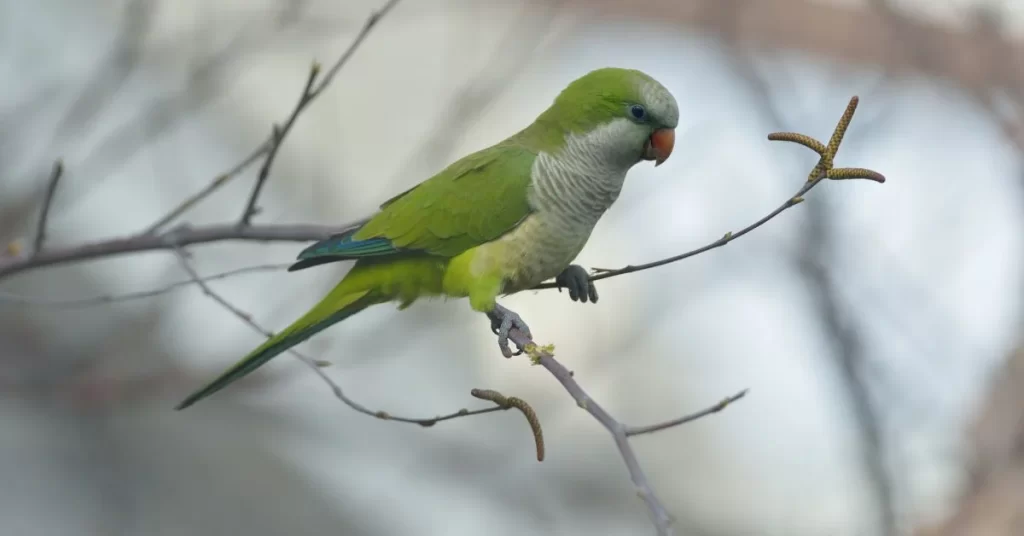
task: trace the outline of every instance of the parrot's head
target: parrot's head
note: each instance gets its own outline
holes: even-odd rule
[[[629,167],[643,160],[654,161],[656,166],[662,164],[672,153],[679,116],[678,104],[672,94],[659,82],[641,71],[619,68],[604,68],[592,71],[570,83],[538,120],[556,128],[564,134],[566,147],[579,145],[583,151],[600,156],[611,164]]]

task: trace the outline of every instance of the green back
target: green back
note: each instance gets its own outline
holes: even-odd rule
[[[529,214],[528,191],[531,180],[531,169],[537,154],[515,141],[509,140],[466,156],[431,178],[384,203],[379,213],[352,236],[355,241],[386,237],[397,249],[419,251],[438,256],[451,257],[499,237],[512,229]]]
[[[536,152],[512,138],[464,157],[432,177],[385,202],[378,213],[360,227],[320,241],[303,250],[288,271],[294,271],[332,262],[371,257],[422,255],[453,257],[471,248],[495,239],[512,229],[529,214],[528,192]]]

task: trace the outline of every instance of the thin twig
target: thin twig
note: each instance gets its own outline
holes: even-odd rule
[[[239,175],[269,151],[271,147],[271,140],[266,140],[248,156],[232,168],[214,178],[208,185],[185,200],[145,230],[142,234],[156,234],[164,227],[179,217],[191,208]]]
[[[430,427],[440,422],[458,418],[507,410],[508,409],[498,406],[474,410],[463,409],[447,414],[429,418],[413,418],[396,416],[384,411],[376,411],[369,409],[348,397],[337,383],[323,371],[321,366],[305,357],[300,357],[329,387],[336,398],[352,409],[362,414],[379,419],[418,425],[424,427]]]
[[[665,422],[644,426],[630,426],[626,428],[625,435],[628,437],[656,432],[688,423],[721,411],[733,403],[743,398],[749,391],[749,389],[744,389],[736,394],[726,398],[715,404],[709,407],[697,412]]]
[[[305,86],[297,104],[282,128],[277,125],[272,125],[271,142],[271,147],[261,167],[256,181],[240,218],[239,225],[246,226],[250,224],[252,218],[258,211],[257,203],[263,187],[269,175],[271,168],[285,137],[290,131],[299,115],[309,101],[311,89],[320,71],[320,65],[314,62],[310,69]]]
[[[389,13],[399,2],[399,0],[389,0],[385,5],[380,8],[369,16],[361,29],[349,47],[327,71],[317,86],[311,93],[310,100],[316,98],[331,82],[336,75],[341,69],[351,58],[362,43],[381,19]]]
[[[249,156],[229,170],[215,177],[208,185],[189,197],[146,229],[145,234],[155,234],[200,202],[231,181],[259,159],[266,156],[260,175],[269,174],[269,168],[273,158],[270,154],[276,151],[281,142],[276,132],[272,132],[270,137],[263,141]],[[335,62],[313,90],[308,85],[296,107],[292,111],[286,124],[289,128],[299,113],[318,97],[331,82],[340,69],[348,62],[376,24],[397,4],[399,0],[389,0],[384,6],[371,14],[354,40]],[[258,179],[253,193],[258,197],[262,184],[266,179],[265,175],[262,180]],[[245,224],[249,224],[249,218],[243,218]],[[254,210],[256,201],[251,195]],[[247,207],[246,214],[251,211]]]
[[[329,69],[319,84],[315,83],[320,71],[320,66],[317,62],[311,66],[305,87],[296,105],[283,127],[279,128],[275,125],[270,138],[270,148],[255,184],[239,221],[239,226],[248,226],[257,211],[257,203],[279,149],[284,139],[303,110],[324,90],[334,77],[349,60],[381,19],[398,4],[399,0],[389,0],[384,6],[370,15],[348,48]]]
[[[508,409],[499,405],[493,407],[475,410],[461,409],[450,414],[427,418],[411,418],[392,415],[388,412],[371,410],[348,397],[339,385],[322,370],[324,363],[315,360],[293,349],[286,351],[300,360],[313,370],[330,387],[336,398],[355,411],[379,419],[414,424],[425,427],[429,427],[439,422],[462,417],[485,414]],[[185,251],[179,247],[174,247],[173,250],[182,268],[205,295],[213,300],[257,332],[269,338],[274,334],[253,320],[252,315],[244,311],[213,290],[192,265]]]
[[[728,232],[719,239],[702,247],[678,255],[639,265],[631,265],[617,269],[594,268],[597,273],[590,276],[591,282],[625,274],[637,272],[673,263],[723,246],[763,225],[791,207],[803,202],[803,196],[825,179],[837,180],[862,179],[880,183],[885,183],[885,176],[875,171],[864,168],[833,168],[833,161],[859,102],[858,97],[854,96],[850,101],[843,115],[834,130],[828,145],[803,134],[784,132],[768,134],[768,141],[785,141],[800,144],[819,154],[819,162],[808,175],[808,180],[791,196],[777,208],[752,224],[736,232]],[[557,288],[555,282],[546,282],[532,288],[541,289]]]
[[[651,486],[630,444],[626,432],[629,428],[613,417],[598,403],[590,397],[576,381],[573,373],[556,360],[553,353],[553,346],[540,347],[520,330],[512,329],[509,333],[509,340],[526,350],[533,362],[542,366],[554,376],[576,402],[578,406],[586,411],[598,421],[612,436],[623,460],[638,495],[647,507],[651,519],[660,536],[667,536],[673,534],[671,517]]]
[[[36,255],[41,252],[46,238],[48,218],[58,184],[63,174],[64,169],[62,160],[58,159],[54,162],[46,191],[37,226],[32,255]]]
[[[183,288],[197,284],[196,280],[191,278],[168,284],[164,286],[148,290],[116,294],[107,294],[84,298],[68,299],[51,299],[17,294],[0,291],[0,305],[13,305],[35,307],[60,308],[71,308],[88,307],[113,303],[118,303],[159,296]],[[207,283],[239,275],[262,272],[276,272],[286,268],[291,264],[267,264],[239,268],[201,277],[200,280]]]
[[[677,255],[651,262],[638,265],[630,265],[617,269],[594,268],[595,273],[590,277],[590,281],[595,281],[646,270],[677,262],[726,245],[736,239],[745,235],[758,228],[790,208],[802,202],[805,194],[822,181],[824,177],[805,183],[797,191],[778,207],[768,214],[750,225],[734,233],[728,232],[717,240],[699,248]],[[533,288],[537,289],[554,288],[556,283],[544,283]]]
[[[852,337],[837,319],[836,303],[827,296],[829,290],[826,279],[815,279],[825,273],[811,263],[806,263],[806,256],[798,259],[810,283],[820,283],[813,286],[819,301],[818,318],[837,344],[837,363],[846,380],[840,384],[847,389],[855,423],[861,435],[860,452],[868,484],[872,488],[880,519],[879,534],[886,536],[898,534],[899,530],[895,503],[893,499],[892,475],[886,466],[881,441],[881,432],[867,392],[854,362],[859,360],[856,337]],[[759,74],[749,57],[739,52],[736,56],[740,74],[751,84],[762,110],[772,123],[781,127],[786,123],[772,97],[766,79]],[[802,242],[802,252],[806,253],[815,247],[824,237],[826,222],[822,220],[822,207],[816,206],[810,209],[808,229]],[[841,122],[849,123],[853,115],[855,102],[851,102]],[[826,152],[831,151],[834,158],[841,136],[833,135],[835,148],[831,140]],[[781,140],[802,143],[789,133],[775,135]],[[842,174],[832,170],[832,176],[842,179],[846,173],[856,174],[855,170],[845,170]],[[823,158],[811,173],[821,173]]]

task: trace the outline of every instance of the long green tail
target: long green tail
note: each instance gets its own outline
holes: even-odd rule
[[[327,328],[355,314],[372,305],[386,301],[370,290],[353,291],[344,279],[322,300],[308,312],[289,326],[268,340],[214,380],[204,387],[190,395],[175,408],[182,410],[211,395],[259,368],[273,358]]]

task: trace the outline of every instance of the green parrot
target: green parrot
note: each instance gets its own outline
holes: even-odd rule
[[[471,308],[488,316],[504,356],[513,356],[507,339],[513,327],[529,334],[529,328],[517,314],[495,302],[497,297],[525,290],[552,278],[568,290],[573,300],[597,302],[598,295],[584,268],[570,263],[580,253],[601,216],[617,199],[628,171],[642,160],[653,160],[656,166],[666,161],[673,149],[679,114],[676,98],[660,83],[641,71],[618,68],[602,68],[588,73],[569,84],[531,125],[501,142],[460,159],[427,180],[386,201],[367,223],[316,243],[303,250],[288,271],[341,261],[357,261],[343,279],[312,309],[178,405],[180,411],[250,373],[293,346],[375,304],[397,301],[400,311],[422,297],[468,297]]]

